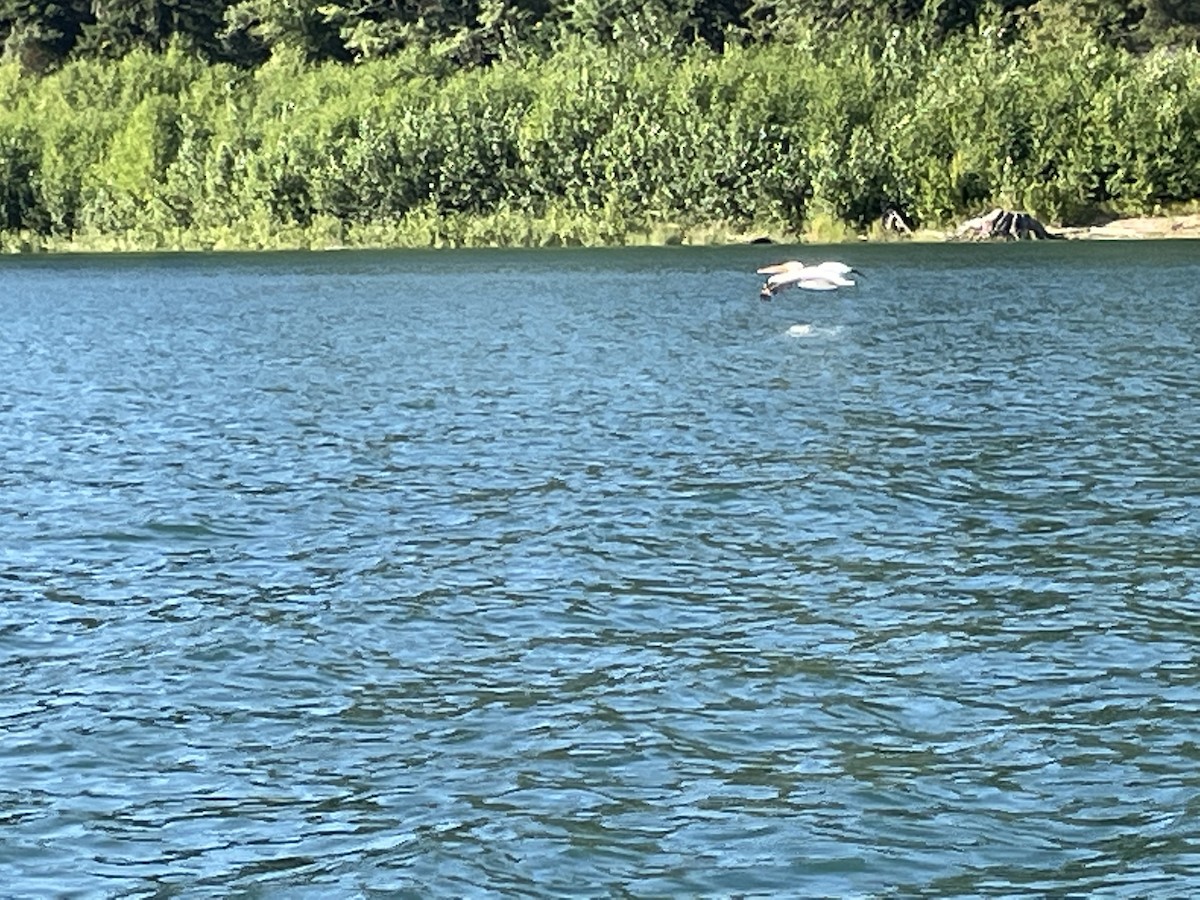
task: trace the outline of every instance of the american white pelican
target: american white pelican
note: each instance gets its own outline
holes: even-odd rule
[[[854,281],[845,276],[859,273],[851,267],[841,262],[829,261],[810,266],[794,260],[759,268],[756,273],[768,276],[760,291],[760,299],[768,300],[778,291],[793,286],[808,290],[833,290],[839,287],[856,285]]]

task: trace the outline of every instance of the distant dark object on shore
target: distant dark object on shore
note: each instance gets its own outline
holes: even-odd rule
[[[1037,239],[1042,240],[1063,239],[1063,235],[1050,233],[1037,219],[1028,213],[996,208],[987,213],[967,220],[956,229],[954,237],[961,240],[982,240],[993,239],[1016,240]]]
[[[901,206],[893,204],[886,204],[883,208],[880,224],[884,231],[902,235],[911,235],[915,229],[916,223]]]
[[[759,245],[772,244],[776,243],[775,240],[768,236],[760,236],[749,239],[747,243],[753,245]]]

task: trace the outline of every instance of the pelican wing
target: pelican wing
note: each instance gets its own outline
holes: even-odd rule
[[[762,267],[757,270],[757,274],[766,275],[779,275],[794,271],[801,270],[805,268],[804,264],[797,261],[792,260],[766,266]]]
[[[814,275],[819,274],[822,276],[834,276],[843,278],[847,275],[856,272],[851,266],[837,261],[825,261],[815,266],[807,267],[808,273]]]
[[[799,282],[808,275],[809,269],[804,264],[797,261],[789,261],[764,267],[757,270],[758,274],[767,275],[767,284],[771,289],[781,288]]]
[[[823,291],[834,290],[841,286],[851,285],[854,283],[846,280],[839,281],[818,277],[813,278],[805,278],[795,282],[796,286],[804,290]]]

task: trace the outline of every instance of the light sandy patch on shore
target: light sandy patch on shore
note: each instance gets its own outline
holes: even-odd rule
[[[1056,230],[1068,237],[1076,239],[1152,239],[1175,238],[1200,238],[1200,213],[1193,214],[1121,218],[1105,224],[1081,228],[1063,228]]]

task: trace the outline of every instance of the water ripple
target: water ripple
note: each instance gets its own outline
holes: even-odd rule
[[[0,873],[13,895],[30,896],[518,896],[1086,894],[1187,896],[1199,887],[1200,695],[1197,682],[1200,386],[1194,262],[1186,246],[849,248],[873,274],[854,293],[756,300],[757,250],[5,260],[3,426],[0,653]]]

